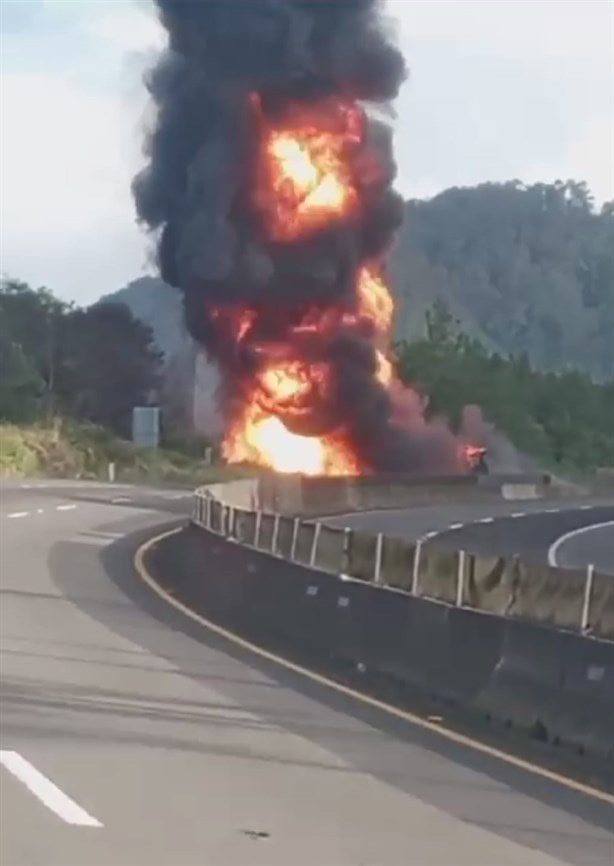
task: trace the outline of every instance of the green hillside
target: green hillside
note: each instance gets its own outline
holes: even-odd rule
[[[579,369],[602,381],[614,377],[614,202],[597,211],[585,184],[571,181],[526,186],[517,181],[500,184],[487,183],[471,188],[452,188],[427,201],[412,200],[406,203],[406,217],[389,259],[397,307],[395,339],[413,341],[425,335],[425,314],[436,301],[443,301],[468,336],[479,340],[487,351],[527,356],[536,369],[551,370]],[[179,293],[152,277],[142,277],[107,298],[126,303],[136,317],[146,322],[152,329],[157,343],[167,356],[173,355],[186,339]]]
[[[483,184],[474,188],[452,188],[428,201],[408,201],[405,222],[390,259],[398,301],[397,338],[411,340],[424,333],[424,312],[438,299],[444,301],[467,334],[480,340],[487,349],[509,354],[525,353],[537,369],[561,370],[575,368],[602,380],[614,377],[614,202],[596,212],[585,184],[572,182],[526,186],[515,180],[505,184]]]

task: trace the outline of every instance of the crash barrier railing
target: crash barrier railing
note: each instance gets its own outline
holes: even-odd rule
[[[412,505],[427,505],[454,501],[469,502],[542,498],[546,495],[556,497],[557,491],[548,475],[523,474],[507,475],[467,475],[421,477],[387,474],[337,477],[331,476],[317,477],[269,473],[261,476],[258,482],[259,507],[271,512],[306,515],[328,514],[376,508],[400,508]]]
[[[332,527],[321,521],[306,520],[225,503],[218,497],[222,491],[203,488],[196,492],[193,519],[195,523],[232,541],[289,561],[336,575],[343,579],[367,582],[414,596],[432,599],[459,607],[545,623],[564,629],[614,640],[614,577],[599,573],[592,566],[574,570],[524,562],[517,557],[480,556],[461,550],[446,549],[429,540],[409,541],[377,533]]]
[[[171,536],[151,551],[153,568],[176,585],[177,596],[215,622],[263,646],[333,673],[395,703],[432,707],[433,714],[467,713],[465,721],[507,729],[558,749],[571,759],[573,772],[582,772],[614,789],[614,642],[513,615],[496,615],[467,607],[468,578],[459,591],[457,558],[434,559],[428,570],[419,565],[414,572],[415,546],[401,542],[390,547],[377,536],[326,530],[331,527],[221,506],[204,498],[196,502],[195,527]],[[346,579],[321,567],[339,569],[339,562],[359,565],[368,579]],[[417,594],[440,591],[431,578],[442,568],[443,594],[451,604]],[[388,589],[383,581],[403,573],[409,574],[402,589]],[[206,566],[218,558],[223,547],[223,568]],[[217,532],[199,530],[208,524],[218,526]],[[426,545],[421,548],[420,562],[427,562]],[[379,560],[379,583],[375,580]]]

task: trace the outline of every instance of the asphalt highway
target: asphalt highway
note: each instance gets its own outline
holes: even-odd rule
[[[180,521],[190,506],[186,492],[91,484],[42,482],[26,487],[17,484],[0,486],[0,725],[0,861],[3,866],[371,866],[611,866],[614,849],[614,805],[563,783],[506,763],[408,723],[392,725],[384,714],[268,662],[188,621],[140,582],[132,564],[136,547],[158,529]],[[224,568],[222,560],[202,566]]]
[[[563,503],[559,501],[499,502],[461,505],[435,506],[338,516],[327,521],[339,526],[350,526],[415,539],[436,539],[437,543],[452,549],[461,549],[480,555],[520,555],[528,560],[544,562],[563,567],[584,567],[591,563],[601,572],[614,574],[614,500],[610,498]]]

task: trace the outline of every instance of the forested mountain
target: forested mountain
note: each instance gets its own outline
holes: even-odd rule
[[[525,186],[516,180],[503,184],[486,183],[473,188],[451,188],[428,201],[407,201],[405,221],[391,254],[390,267],[397,308],[395,337],[399,340],[415,340],[425,335],[425,315],[437,299],[443,301],[468,335],[478,339],[488,351],[527,356],[535,368],[547,370],[579,369],[602,381],[614,377],[614,203],[608,203],[597,213],[585,184],[573,182]],[[159,346],[169,358],[186,339],[178,293],[153,277],[142,277],[107,298],[124,302],[152,328]]]
[[[147,324],[152,330],[157,345],[167,359],[173,356],[187,339],[187,334],[183,320],[183,314],[179,291],[171,287],[158,278],[147,276],[136,279],[123,288],[102,298],[103,303],[113,302],[126,304],[134,316]]]
[[[527,354],[532,364],[541,369],[581,369],[600,379],[614,378],[614,203],[608,203],[597,213],[585,184],[573,182],[525,186],[516,180],[505,184],[483,184],[477,187],[449,189],[429,201],[408,201],[405,222],[394,248],[391,264],[398,303],[397,338],[410,340],[424,333],[424,314],[436,298],[444,301],[467,333],[480,339],[487,348],[507,354]]]

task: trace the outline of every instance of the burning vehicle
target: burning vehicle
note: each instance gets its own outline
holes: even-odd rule
[[[390,127],[369,115],[369,105],[386,104],[395,97],[406,75],[404,59],[386,34],[376,0],[253,0],[157,0],[160,18],[168,34],[168,47],[148,76],[148,85],[157,113],[147,144],[148,163],[135,179],[133,188],[139,219],[155,233],[161,277],[182,291],[188,329],[221,372],[220,406],[227,423],[221,451],[228,462],[247,462],[285,472],[337,475],[397,471],[425,474],[467,472],[468,464],[457,439],[444,423],[427,419],[420,395],[397,379],[390,350],[394,305],[385,265],[387,252],[403,216],[403,201],[392,189],[395,174]]]

